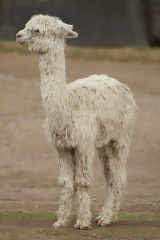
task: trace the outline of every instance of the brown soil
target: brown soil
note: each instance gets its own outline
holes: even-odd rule
[[[146,221],[118,221],[112,224],[107,227],[102,228],[98,227],[93,223],[93,229],[90,231],[81,231],[73,229],[74,220],[68,228],[60,229],[54,229],[52,226],[52,220],[10,220],[6,220],[8,221],[2,220],[4,221],[0,221],[0,239],[3,240],[63,240],[96,240],[94,239],[101,240],[159,240],[160,232],[160,222],[155,223],[154,221],[144,222]]]
[[[58,168],[56,161],[57,156],[55,150],[51,150],[45,138],[41,127],[44,117],[44,113],[41,102],[39,84],[39,74],[37,60],[34,55],[26,55],[15,53],[0,53],[0,120],[1,133],[0,136],[0,202],[0,211],[22,211],[41,212],[45,211],[54,212],[57,208],[60,189],[57,184]],[[112,76],[129,85],[135,95],[136,100],[139,107],[137,115],[137,120],[134,133],[133,142],[127,168],[128,178],[128,185],[126,193],[122,201],[121,212],[138,214],[142,213],[160,215],[160,165],[159,161],[160,155],[160,82],[160,67],[156,64],[149,64],[110,62],[103,60],[67,60],[67,77],[69,81],[95,73],[99,74],[103,73]],[[104,183],[100,171],[97,171],[97,163],[95,163],[96,168],[95,177],[91,194],[93,202],[92,207],[93,211],[100,210],[105,194]],[[74,211],[77,205],[74,203]]]

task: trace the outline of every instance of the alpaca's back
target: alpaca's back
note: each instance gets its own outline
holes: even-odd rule
[[[113,119],[114,117],[114,113],[118,111],[123,110],[124,106],[130,105],[131,106],[135,104],[132,93],[131,92],[129,88],[125,85],[113,78],[111,78],[106,75],[92,75],[87,78],[85,78],[79,79],[69,84],[68,85],[68,89],[69,95],[74,95],[74,102],[79,105],[85,107],[89,110],[93,110],[102,112],[104,107],[104,112],[108,111],[108,115],[110,111]]]
[[[96,133],[97,144],[101,144],[104,140],[108,142],[107,137],[108,135],[110,139],[116,137],[123,128],[127,128],[132,129],[129,126],[133,124],[135,108],[135,102],[132,94],[129,88],[120,82],[115,79],[111,78],[106,75],[93,75],[87,78],[80,79],[68,85],[69,96],[73,110],[75,110],[75,113],[80,115],[80,117],[83,116],[83,119],[94,125],[94,129]]]

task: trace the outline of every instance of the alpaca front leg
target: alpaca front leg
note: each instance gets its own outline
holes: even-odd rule
[[[79,209],[78,214],[77,221],[74,227],[78,229],[86,229],[86,230],[91,228],[90,225],[91,221],[91,217],[92,215],[90,209],[90,200],[89,191],[88,187],[81,186],[82,187],[78,186],[80,187],[77,187],[77,196],[79,205]]]
[[[59,151],[59,183],[62,187],[62,189],[59,202],[59,208],[57,213],[58,217],[58,218],[57,222],[54,223],[54,227],[57,228],[62,226],[66,226],[69,222],[72,208],[72,199],[74,188],[73,182],[74,176],[74,165],[72,161],[71,152],[68,150],[61,150],[63,151]]]
[[[76,154],[76,170],[75,183],[77,190],[77,197],[79,205],[79,209],[78,214],[77,221],[75,225],[75,228],[82,229],[89,229],[90,227],[91,220],[90,201],[89,190],[92,178],[92,160],[94,159],[90,158],[87,154],[84,155],[77,151]]]

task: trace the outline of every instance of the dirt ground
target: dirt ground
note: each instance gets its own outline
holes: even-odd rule
[[[41,102],[39,82],[39,73],[36,55],[27,55],[15,53],[0,53],[0,127],[1,131],[0,138],[0,212],[9,211],[50,212],[55,212],[57,208],[60,189],[57,184],[58,168],[56,160],[57,156],[56,152],[49,147],[42,130],[42,125],[44,117],[44,113]],[[128,184],[126,192],[123,198],[120,212],[124,214],[131,213],[135,215],[143,214],[160,215],[160,163],[159,161],[160,155],[160,69],[159,64],[152,64],[112,62],[104,60],[80,60],[67,60],[67,79],[69,81],[95,73],[99,74],[103,73],[112,76],[129,85],[134,93],[138,105],[137,118],[130,155],[127,166]],[[97,170],[98,165],[95,161],[95,178],[91,192],[92,200],[92,211],[98,212],[102,205],[105,195],[104,183],[99,170]],[[73,211],[76,212],[77,205],[75,201]],[[8,239],[7,237],[2,239]]]

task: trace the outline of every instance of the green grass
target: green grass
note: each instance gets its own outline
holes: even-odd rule
[[[94,224],[92,225],[93,227],[91,231],[81,230],[83,231],[77,231],[73,226],[75,219],[75,215],[72,217],[74,220],[71,226],[64,228],[57,229],[53,228],[50,222],[47,222],[47,220],[56,220],[56,214],[52,213],[40,213],[18,212],[5,212],[0,214],[0,239],[13,239],[20,240],[33,240],[37,239],[42,240],[58,240],[72,240],[70,239],[79,240],[88,239],[92,240],[96,239],[107,240],[123,239],[124,240],[149,240],[153,239],[155,240],[159,240],[160,232],[160,216],[144,215],[134,216],[136,215],[127,215],[123,214],[119,215],[119,221],[105,227],[98,227]],[[94,213],[93,215],[93,219],[98,215]],[[42,224],[40,220],[44,220]],[[10,238],[5,238],[8,236]],[[24,222],[21,220],[25,220]]]
[[[0,214],[0,219],[46,219],[44,220],[49,219],[55,220],[56,218],[56,214],[52,213],[38,212],[39,213],[22,212],[3,212],[1,213]],[[122,214],[118,216],[119,221],[120,220],[125,220],[144,221],[160,221],[160,216],[148,215],[137,215],[139,216],[131,215],[126,215]],[[93,219],[95,219],[97,216],[98,215],[94,213],[93,215]],[[73,215],[72,217],[73,219],[76,218],[76,215]]]
[[[128,220],[141,221],[160,221],[160,216],[148,215],[137,215],[139,216],[135,215],[137,216],[133,215],[119,215],[118,218],[120,220],[126,220],[124,221]]]
[[[105,60],[112,61],[131,62],[152,63],[160,63],[160,48],[144,48],[142,49],[134,47],[116,48],[86,48],[69,46],[67,47],[66,48],[66,52],[67,58],[76,59],[92,59]],[[8,41],[0,40],[0,53],[5,53],[16,52],[20,53],[27,54],[29,53],[27,49],[14,41]]]

